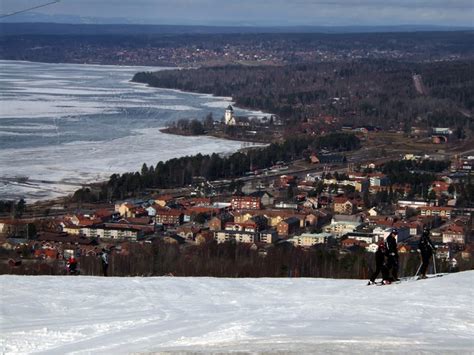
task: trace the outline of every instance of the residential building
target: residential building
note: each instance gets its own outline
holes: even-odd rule
[[[277,231],[273,230],[264,230],[259,233],[260,242],[262,243],[271,244],[275,242],[278,238]]]
[[[300,227],[300,219],[299,219],[295,217],[290,217],[280,222],[277,226],[277,231],[279,236],[288,236],[298,231]]]
[[[261,202],[259,197],[255,196],[234,196],[231,201],[231,205],[233,210],[249,209],[253,210],[257,209],[261,209]]]
[[[386,186],[389,184],[389,180],[387,176],[383,174],[370,174],[369,177],[370,186]]]
[[[234,241],[238,243],[253,243],[258,242],[258,233],[254,232],[234,230],[224,230],[215,232],[214,236],[215,240],[219,243],[223,243],[229,241]]]
[[[339,222],[332,222],[331,224],[324,227],[323,230],[325,233],[329,233],[336,237],[337,238],[341,237],[347,233],[355,231],[357,227],[358,227],[362,224],[361,222],[341,221]]]
[[[290,203],[283,201],[281,201],[275,204],[275,208],[287,209],[291,209],[296,210],[298,208],[298,204],[294,203]]]
[[[455,224],[450,224],[442,233],[442,239],[443,243],[450,243],[465,244],[466,242],[466,234],[463,226]]]
[[[334,208],[333,206],[334,213],[339,214],[345,214],[350,215],[356,212],[356,205],[349,199],[345,197],[335,197],[334,200]]]
[[[346,238],[351,239],[357,240],[358,241],[362,241],[368,244],[371,244],[377,241],[378,236],[372,233],[356,232],[349,232],[345,234]]]
[[[261,215],[267,218],[269,228],[270,227],[275,227],[283,220],[291,217],[295,217],[299,219],[301,228],[305,227],[305,220],[307,213],[297,212],[289,210],[283,209],[267,209],[263,210],[247,210],[237,211],[233,213],[235,222],[244,222],[248,220],[257,215]]]
[[[28,223],[22,220],[10,219],[3,219],[5,220],[0,220],[0,234],[2,234],[6,236],[22,236],[27,237],[28,229]]]
[[[425,207],[421,207],[419,208],[421,217],[422,216],[436,216],[441,218],[442,219],[451,219],[451,213],[453,209],[452,207],[446,207],[448,206],[443,207],[437,206],[427,206]]]
[[[147,234],[152,234],[154,230],[153,226],[143,226],[140,228],[135,226],[131,226],[127,224],[107,223],[102,225],[89,227],[81,228],[81,234],[88,238],[95,238],[108,239],[123,240],[136,241],[140,237]]]
[[[170,195],[159,195],[161,196],[156,196],[154,199],[154,203],[159,206],[161,207],[165,207],[169,204],[174,201],[174,197]]]
[[[429,206],[429,203],[425,201],[415,200],[399,200],[397,203],[398,207],[400,208],[404,208],[408,207],[416,209],[417,208]]]
[[[185,239],[186,240],[195,240],[197,234],[201,232],[201,228],[200,228],[196,226],[191,226],[187,225],[185,226],[180,226],[176,228],[176,234]]]
[[[258,198],[259,199],[262,206],[272,206],[274,202],[274,196],[266,191],[258,191],[251,193],[249,196]]]
[[[184,215],[182,211],[177,209],[160,209],[156,211],[155,221],[157,224],[166,225],[179,225],[182,223],[183,219],[183,215]]]
[[[209,228],[211,231],[215,231],[224,229],[226,223],[231,222],[234,220],[233,216],[229,213],[224,213],[219,215],[212,218],[209,222]]]
[[[127,202],[125,202],[115,206],[116,211],[120,213],[121,216],[126,217],[131,217],[131,212],[134,207],[135,209],[135,205],[132,205],[134,204]]]
[[[156,207],[158,206],[152,206],[154,205],[150,206],[144,209],[147,211],[148,216],[153,217],[157,216],[156,215],[157,209]]]
[[[366,246],[366,248],[367,252],[375,253],[376,252],[378,248],[378,244],[376,243],[372,243]]]
[[[295,246],[305,247],[309,247],[313,246],[317,244],[329,244],[333,237],[330,233],[302,233],[304,234],[294,236],[287,241],[291,242]]]
[[[252,221],[249,221],[241,223],[233,222],[226,223],[225,227],[225,231],[237,231],[250,232],[254,233],[258,232],[258,227],[256,223]]]

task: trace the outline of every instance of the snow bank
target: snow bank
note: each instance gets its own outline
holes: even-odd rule
[[[209,351],[354,353],[393,352],[467,353],[473,350],[474,329],[473,284],[474,272],[470,271],[433,279],[388,286],[365,286],[364,280],[300,279],[267,279],[170,278],[166,277],[141,278],[59,277],[0,276],[2,291],[0,295],[1,304],[0,351],[4,353],[24,353],[41,352],[49,354],[112,353],[181,351],[205,352]]]

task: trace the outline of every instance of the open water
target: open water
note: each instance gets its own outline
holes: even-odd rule
[[[206,137],[181,137],[163,134],[158,130],[167,123],[184,118],[202,118],[211,111],[215,119],[220,119],[232,99],[203,94],[192,94],[173,90],[153,88],[130,82],[135,72],[163,70],[167,68],[38,63],[14,61],[0,61],[0,199],[24,197],[28,200],[48,199],[69,193],[86,183],[106,179],[113,173],[139,170],[144,162],[150,165],[169,158],[200,153],[206,154],[214,152],[225,153],[235,151],[241,147],[242,143]],[[263,114],[237,109],[237,114]]]

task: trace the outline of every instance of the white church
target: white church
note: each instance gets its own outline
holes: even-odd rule
[[[225,110],[224,119],[224,124],[231,126],[251,126],[251,119],[255,123],[262,125],[268,124],[270,123],[276,125],[283,125],[283,121],[278,118],[278,116],[273,115],[262,117],[252,116],[248,117],[244,116],[235,116],[233,108],[230,104]]]
[[[249,126],[250,122],[248,117],[243,117],[235,116],[234,113],[233,107],[230,105],[226,108],[224,118],[224,123],[225,125],[236,126]]]

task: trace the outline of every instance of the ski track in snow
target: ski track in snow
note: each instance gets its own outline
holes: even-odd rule
[[[1,275],[0,352],[7,354],[37,353],[42,354],[63,354],[153,352],[224,352],[345,353],[391,352],[396,353],[472,353],[474,346],[474,270],[428,280],[381,287],[365,286],[365,280],[357,280],[266,278],[254,279],[182,278],[157,277],[141,278],[125,278],[26,276]]]

